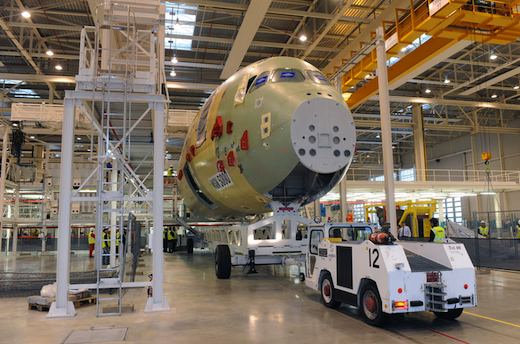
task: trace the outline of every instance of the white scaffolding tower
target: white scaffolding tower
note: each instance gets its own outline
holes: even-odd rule
[[[67,317],[75,315],[74,305],[68,299],[68,289],[85,288],[96,289],[98,297],[97,316],[121,314],[123,292],[125,288],[152,286],[154,295],[148,299],[145,311],[168,310],[169,306],[163,292],[163,253],[161,248],[163,231],[163,191],[165,110],[167,105],[162,92],[164,56],[164,7],[159,0],[125,0],[121,1],[103,0],[95,9],[96,27],[86,27],[82,30],[79,72],[76,78],[76,90],[65,92],[60,179],[57,267],[57,296],[49,311],[48,317]],[[116,252],[116,242],[125,242],[125,220],[138,202],[150,207],[153,214],[153,282],[124,282],[125,249]],[[96,202],[96,256],[97,280],[95,284],[69,285],[71,204],[81,202]],[[77,110],[87,114],[98,136],[97,155],[97,166],[76,190],[72,189],[72,161],[74,150],[74,129]],[[147,188],[144,181],[135,173],[131,163],[131,134],[143,119],[151,116],[153,125],[153,191]],[[78,192],[97,176],[97,197],[84,197]],[[98,295],[105,289],[117,290],[115,296],[106,297]],[[105,313],[102,307],[103,301],[111,304],[111,311]],[[110,229],[110,238],[103,234],[103,229]],[[103,246],[111,248],[103,250]]]

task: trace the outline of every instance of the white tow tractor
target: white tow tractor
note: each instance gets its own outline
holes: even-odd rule
[[[344,303],[357,307],[367,323],[373,325],[382,325],[389,314],[431,311],[438,317],[445,319],[454,319],[461,315],[464,308],[476,307],[477,302],[475,270],[463,244],[456,243],[448,239],[446,243],[434,243],[403,241],[389,242],[385,244],[376,244],[370,240],[354,240],[361,237],[351,231],[345,224],[327,224],[309,227],[308,248],[306,259],[306,286],[321,292],[321,301],[328,307],[334,308]]]

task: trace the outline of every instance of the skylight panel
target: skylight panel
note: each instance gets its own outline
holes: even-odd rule
[[[175,34],[189,37],[193,36],[195,28],[197,6],[175,3],[166,3],[165,24],[165,28],[166,36]],[[165,37],[165,49],[184,50],[192,50],[192,39],[188,38],[177,38]]]

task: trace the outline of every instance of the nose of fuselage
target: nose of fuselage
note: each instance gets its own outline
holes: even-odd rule
[[[356,138],[354,125],[351,113],[344,103],[330,98],[317,97],[302,102],[293,113],[291,121],[291,139],[293,148],[301,163],[306,167],[314,172],[326,174],[335,172],[350,164],[354,151]]]

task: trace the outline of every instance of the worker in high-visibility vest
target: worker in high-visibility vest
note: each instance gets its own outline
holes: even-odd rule
[[[108,265],[110,260],[109,256],[110,252],[110,229],[107,227],[103,229],[102,242],[102,251],[103,255],[102,260],[102,265]]]
[[[95,247],[95,241],[96,243],[95,237],[95,233],[93,228],[92,227],[89,231],[88,235],[89,253],[89,257],[92,258],[93,258],[93,254]]]
[[[167,232],[168,250],[169,253],[173,253],[174,249],[174,233],[173,229],[169,228],[165,231]]]
[[[119,254],[119,248],[121,241],[121,234],[119,229],[117,229],[116,232],[116,254]]]
[[[480,224],[478,231],[481,235],[487,238],[489,238],[489,228],[487,226],[485,221],[481,221]]]
[[[168,230],[167,228],[163,228],[163,252],[167,252],[168,250],[168,243],[167,234]]]
[[[430,237],[429,241],[432,242],[441,243],[445,243],[446,241],[446,235],[445,230],[443,227],[439,226],[439,222],[437,218],[431,218],[430,221],[431,227],[432,227],[430,231]]]

